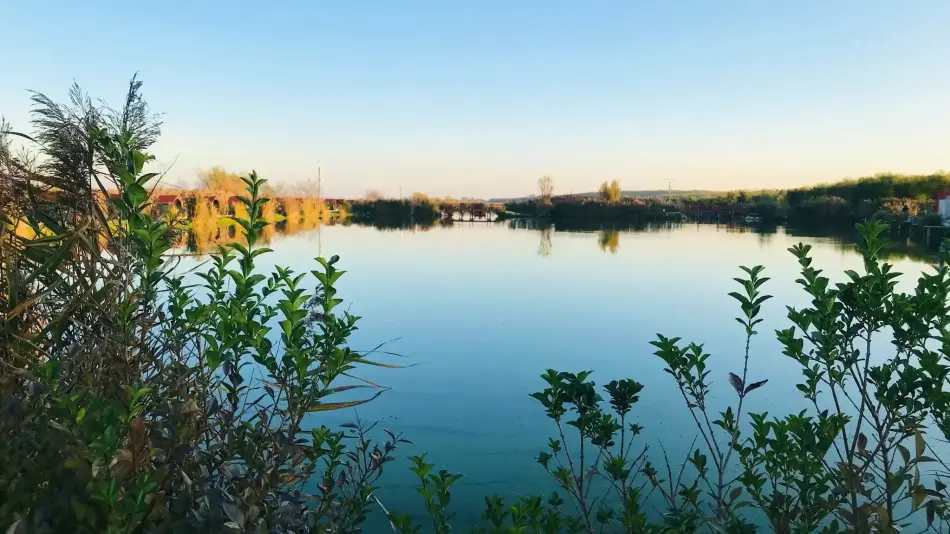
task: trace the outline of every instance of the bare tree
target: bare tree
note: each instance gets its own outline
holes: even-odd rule
[[[554,188],[553,181],[550,176],[543,176],[538,179],[538,185],[540,192],[540,199],[546,203],[550,202],[553,194]]]
[[[377,190],[373,189],[366,190],[365,196],[366,200],[374,201],[382,199],[382,194]]]

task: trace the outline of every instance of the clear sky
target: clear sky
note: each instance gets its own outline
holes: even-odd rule
[[[74,79],[94,95],[118,103],[128,78],[138,70],[151,107],[166,114],[163,138],[153,151],[175,181],[189,181],[201,170],[218,164],[234,171],[256,170],[276,183],[312,178],[321,160],[326,196],[358,196],[371,187],[391,195],[419,190],[437,195],[490,197],[534,193],[537,176],[552,175],[558,193],[594,190],[604,179],[619,179],[625,189],[678,188],[726,189],[793,186],[888,171],[914,173],[950,168],[950,0],[721,0],[621,1],[531,0],[225,1],[97,2],[6,0],[0,2],[0,32],[6,42],[0,87],[0,111],[20,129],[28,130],[28,88],[62,99]]]

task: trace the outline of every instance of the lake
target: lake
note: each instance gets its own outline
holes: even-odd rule
[[[639,443],[650,445],[654,462],[663,462],[657,444],[661,441],[678,464],[696,435],[688,410],[649,342],[659,333],[702,343],[712,355],[713,407],[724,407],[736,397],[726,378],[728,371],[740,373],[744,332],[734,319],[739,305],[726,294],[738,288],[732,278],[741,275],[738,265],[763,265],[770,280],[764,290],[775,297],[764,305],[760,335],[752,340],[749,381],[770,379],[746,401],[752,410],[781,414],[807,407],[795,388],[800,376],[799,365],[782,355],[773,330],[789,326],[784,307],[806,305],[807,297],[795,282],[799,268],[787,248],[799,242],[811,244],[816,264],[834,280],[842,280],[844,269],[863,269],[849,237],[813,237],[778,228],[757,232],[745,227],[687,224],[618,231],[560,231],[517,221],[512,223],[467,223],[413,230],[334,225],[274,238],[261,267],[277,264],[303,271],[312,269],[316,255],[340,255],[340,266],[349,272],[337,284],[346,307],[362,318],[352,346],[365,351],[385,341],[383,361],[411,366],[403,369],[368,368],[360,375],[391,388],[375,401],[354,409],[314,417],[311,423],[335,425],[357,416],[405,434],[414,443],[398,449],[399,461],[389,465],[379,497],[390,510],[420,514],[423,509],[406,456],[423,452],[439,467],[464,474],[451,493],[459,524],[472,524],[482,513],[484,496],[550,493],[552,479],[534,460],[555,431],[530,393],[544,388],[539,375],[549,368],[565,371],[593,370],[597,384],[627,377],[646,385],[632,415],[646,428]],[[909,289],[927,264],[916,249],[903,246],[889,259],[903,275],[900,287]]]

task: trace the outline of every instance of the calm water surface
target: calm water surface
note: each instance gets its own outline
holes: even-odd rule
[[[312,422],[334,425],[357,416],[402,433],[415,443],[399,449],[399,460],[388,469],[380,496],[389,509],[422,513],[421,498],[415,493],[407,456],[427,451],[431,463],[466,476],[452,489],[459,524],[475,521],[482,512],[483,496],[549,493],[552,487],[549,477],[533,459],[545,446],[553,428],[530,393],[544,388],[539,375],[548,368],[566,371],[593,370],[597,384],[628,376],[646,385],[633,413],[645,428],[641,443],[650,444],[658,456],[660,440],[677,462],[696,436],[687,409],[648,342],[660,333],[702,343],[712,355],[713,407],[735,400],[725,373],[740,372],[743,332],[734,319],[739,308],[727,293],[736,289],[738,265],[764,265],[771,279],[765,289],[776,297],[765,304],[761,335],[753,339],[749,380],[769,379],[769,384],[754,393],[753,410],[781,414],[806,407],[794,387],[800,376],[798,365],[782,355],[772,331],[786,326],[785,305],[804,306],[808,301],[795,282],[799,267],[787,248],[801,241],[812,245],[815,262],[837,281],[844,269],[861,269],[860,258],[846,240],[792,235],[780,228],[769,234],[742,229],[692,224],[639,231],[573,232],[519,228],[499,223],[457,225],[420,231],[331,226],[295,235],[275,238],[267,262],[306,271],[313,268],[315,255],[339,255],[346,274],[339,283],[340,295],[351,312],[363,317],[352,345],[364,351],[386,341],[384,349],[401,356],[379,355],[383,361],[413,366],[402,370],[368,368],[360,375],[392,388],[377,400],[354,410],[323,415]],[[889,259],[903,275],[902,287],[909,288],[927,263],[897,255]]]

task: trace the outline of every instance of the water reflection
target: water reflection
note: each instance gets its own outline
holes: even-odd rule
[[[553,225],[548,225],[540,228],[540,242],[537,252],[539,256],[544,257],[550,256],[552,249],[552,240],[551,238],[553,230]]]
[[[667,221],[636,224],[597,224],[586,221],[560,221],[556,224],[538,219],[514,219],[502,223],[462,222],[447,220],[415,221],[400,219],[379,219],[368,222],[353,222],[348,218],[329,220],[323,217],[314,216],[281,220],[262,229],[261,241],[266,244],[277,238],[317,230],[322,226],[356,226],[374,228],[383,232],[428,232],[436,228],[505,226],[511,230],[538,231],[537,255],[546,259],[554,253],[556,233],[583,233],[596,234],[596,245],[602,253],[618,254],[622,234],[655,233],[667,233],[689,228],[713,227],[728,234],[756,234],[761,248],[772,247],[774,236],[779,235],[807,238],[818,238],[842,251],[852,252],[859,236],[854,227],[804,226],[782,226],[755,224],[720,224],[686,223]],[[243,229],[229,218],[200,213],[189,223],[182,223],[176,249],[191,255],[204,255],[229,242],[246,243]],[[881,257],[892,260],[909,259],[920,262],[934,262],[937,252],[904,236],[890,235],[885,231],[885,245]]]
[[[603,253],[608,251],[615,255],[619,247],[619,242],[620,232],[616,230],[603,230],[599,232],[598,240],[598,244]]]
[[[540,241],[537,250],[539,257],[550,257],[554,251],[553,234],[562,232],[597,233],[597,245],[601,252],[615,254],[619,251],[620,234],[671,232],[692,226],[698,230],[704,227],[713,227],[728,234],[756,234],[761,248],[772,247],[775,236],[780,234],[788,236],[807,238],[819,238],[843,252],[852,252],[859,236],[854,226],[780,226],[773,224],[724,224],[684,223],[668,221],[636,224],[614,224],[607,226],[587,221],[559,221],[556,225],[546,221],[525,218],[506,221],[507,227],[513,230],[538,231]],[[909,259],[914,261],[932,263],[938,252],[903,236],[890,235],[885,231],[885,246],[881,253],[883,258],[892,260]]]
[[[881,235],[884,239],[884,246],[880,254],[882,259],[891,260],[907,259],[919,262],[932,263],[936,261],[938,256],[938,251],[918,242],[911,240],[908,236],[895,234],[887,230]],[[838,249],[844,251],[852,251],[860,236],[856,228],[852,226],[795,225],[782,228],[786,235],[801,237],[819,237],[824,241],[832,244]]]
[[[548,257],[553,253],[552,233],[557,232],[582,233],[598,233],[597,245],[602,251],[616,254],[619,248],[620,232],[667,232],[683,228],[683,223],[667,221],[645,223],[612,225],[608,227],[585,220],[567,221],[560,221],[556,224],[543,220],[524,218],[520,218],[507,221],[507,228],[514,230],[535,230],[539,232],[540,238],[537,254],[542,257]]]
[[[827,231],[813,239],[801,228],[683,224],[628,225],[544,224],[530,219],[503,223],[409,224],[388,222],[318,225],[312,234],[292,237],[287,227],[275,229],[272,262],[302,271],[310,268],[321,237],[323,254],[339,254],[348,273],[341,281],[341,294],[352,311],[365,317],[354,339],[355,347],[371,347],[384,340],[400,338],[393,351],[411,356],[412,369],[396,372],[375,368],[367,378],[391,387],[384,400],[361,407],[359,414],[405,432],[419,447],[403,451],[403,456],[429,451],[445,468],[470,475],[452,489],[463,519],[477,520],[483,494],[549,493],[548,477],[532,460],[551,434],[547,419],[527,393],[543,387],[538,375],[549,367],[574,371],[596,368],[598,381],[629,377],[648,383],[638,415],[653,440],[671,445],[671,458],[682,459],[690,442],[688,414],[675,400],[649,342],[658,332],[708,344],[717,381],[742,364],[734,358],[743,339],[734,327],[735,305],[726,294],[733,289],[738,264],[762,263],[774,279],[767,290],[776,297],[767,305],[762,333],[788,327],[784,306],[808,305],[807,297],[795,283],[801,267],[784,249],[801,240],[814,246],[819,266],[832,275],[860,267],[860,258],[853,252],[854,234]],[[757,336],[755,372],[774,379],[760,409],[774,413],[797,412],[794,379],[783,381],[782,376],[799,376],[798,364],[781,355],[782,346],[770,335]],[[393,470],[379,498],[393,509],[412,510],[419,502],[404,489],[414,484],[409,470]],[[927,257],[906,242],[892,244],[894,257]],[[517,295],[519,306],[501,306],[497,298],[486,298],[486,287],[494,294]],[[464,313],[433,313],[449,300]],[[898,266],[911,280],[919,270],[904,262]],[[385,532],[386,523],[367,531]]]
[[[201,256],[206,255],[229,243],[247,244],[243,228],[234,222],[232,218],[213,215],[209,212],[196,217],[191,221],[178,221],[177,225],[179,229],[174,244],[179,254]],[[366,222],[353,223],[349,218],[330,219],[326,217],[314,216],[305,216],[298,218],[284,218],[263,228],[261,232],[260,243],[265,245],[280,237],[287,237],[320,229],[323,226],[355,226],[373,228],[385,232],[427,232],[437,227],[453,227],[452,221],[433,221],[419,222],[383,219]],[[236,212],[235,217],[244,216]],[[454,225],[473,223],[456,223]]]
[[[349,221],[345,224],[355,224],[360,227],[367,227],[374,228],[381,231],[392,231],[427,232],[438,227],[453,227],[453,221],[449,220],[435,220],[415,221],[396,218],[379,218],[371,221],[362,221],[354,223]],[[457,222],[454,224],[466,224]]]

